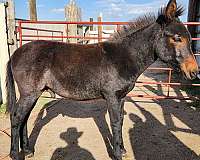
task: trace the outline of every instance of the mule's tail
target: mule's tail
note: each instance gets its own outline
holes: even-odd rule
[[[16,96],[15,87],[13,75],[11,67],[11,60],[9,60],[9,62],[7,64],[6,80],[7,96],[7,106],[6,111],[7,113],[11,112],[12,108],[15,106],[16,102]]]

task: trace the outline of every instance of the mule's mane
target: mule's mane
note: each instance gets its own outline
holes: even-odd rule
[[[157,16],[153,13],[150,13],[143,16],[139,17],[134,21],[129,22],[128,25],[122,27],[122,29],[114,33],[109,40],[112,41],[116,41],[124,38],[131,34],[135,33],[142,29],[147,27],[156,22],[157,18],[160,16],[165,16],[165,13],[166,7],[164,7],[160,9]],[[178,6],[175,16],[177,18],[182,15],[183,15],[184,11],[184,8],[182,6]]]
[[[121,30],[120,30],[116,32],[111,36],[110,41],[114,41],[122,39],[127,36],[136,32],[154,23],[156,19],[156,16],[153,14],[148,14],[150,15],[145,15],[141,17],[139,17],[134,21],[128,23],[128,25],[122,27]]]

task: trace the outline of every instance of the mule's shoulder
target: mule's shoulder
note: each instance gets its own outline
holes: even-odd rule
[[[102,49],[104,56],[111,60],[111,61],[115,61],[115,60],[119,61],[123,59],[125,59],[129,57],[129,53],[128,49],[125,44],[116,42],[114,42],[106,41],[101,44],[102,45]]]

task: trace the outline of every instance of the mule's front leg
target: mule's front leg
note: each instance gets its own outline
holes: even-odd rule
[[[121,115],[122,109],[121,100],[118,99],[114,97],[110,98],[109,97],[108,104],[108,108],[110,119],[112,131],[113,137],[113,149],[114,159],[112,160],[122,160],[122,154],[121,145],[123,144],[122,137],[122,120]]]
[[[120,129],[121,132],[120,133],[121,145],[120,144],[122,155],[125,156],[126,154],[126,150],[124,146],[123,138],[122,129],[124,117],[124,104],[125,100],[123,98],[120,105],[121,105],[120,118],[121,118],[120,122],[121,120],[121,131]]]

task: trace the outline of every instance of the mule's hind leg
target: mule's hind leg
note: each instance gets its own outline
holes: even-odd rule
[[[27,120],[25,120],[22,125],[20,129],[20,146],[21,150],[25,153],[29,152],[30,148],[29,147],[28,132],[27,127]]]
[[[10,155],[13,160],[19,160],[19,141],[20,131],[22,128],[25,120],[28,113],[32,110],[34,102],[36,101],[39,96],[40,95],[33,94],[25,95],[21,95],[20,98],[17,103],[15,107],[12,109],[11,114],[10,121],[11,119],[11,142]]]
[[[23,151],[25,155],[32,156],[34,152],[34,148],[30,148],[28,136],[27,123],[28,120],[32,110],[34,107],[37,101],[40,94],[37,95],[39,96],[34,97],[33,100],[34,101],[32,105],[31,104],[29,105],[33,107],[29,110],[29,111],[25,117],[24,121],[20,129],[20,147],[22,151]],[[35,102],[34,100],[35,98]]]

